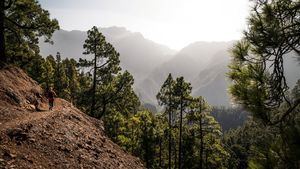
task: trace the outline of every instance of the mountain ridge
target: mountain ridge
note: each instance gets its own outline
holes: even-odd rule
[[[168,74],[172,73],[173,77],[184,76],[185,80],[191,83],[193,88],[193,95],[199,95],[204,96],[211,105],[218,106],[231,106],[231,99],[227,91],[228,86],[230,82],[227,78],[226,74],[229,70],[228,65],[231,59],[229,51],[233,46],[236,41],[213,41],[209,42],[203,41],[199,41],[191,43],[178,51],[173,50],[164,45],[159,44],[147,39],[140,33],[136,32],[132,32],[123,27],[109,27],[100,29],[106,38],[116,49],[120,54],[121,68],[128,71],[133,75],[135,81],[134,88],[140,99],[145,104],[150,104],[158,106],[158,104],[155,97]],[[67,31],[57,32],[53,35],[54,44],[54,48],[41,43],[41,55],[46,56],[51,50],[54,55],[58,51],[62,51],[62,56],[70,57],[73,54],[65,54],[70,52],[78,52],[74,56],[80,52],[81,57],[83,49],[82,45],[86,37],[85,32],[73,32],[73,34]],[[287,67],[286,73],[291,84],[295,84],[296,80],[300,77],[295,71],[297,67],[290,56],[285,63]],[[56,48],[63,44],[67,44],[70,46],[58,48]],[[64,34],[59,39],[56,35],[60,33]],[[76,34],[80,34],[76,37],[71,36]],[[213,85],[218,88],[212,88]]]

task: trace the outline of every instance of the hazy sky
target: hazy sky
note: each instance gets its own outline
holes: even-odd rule
[[[52,18],[57,18],[62,29],[69,30],[87,30],[95,25],[99,27],[122,26],[133,32],[141,32],[147,38],[156,42],[164,44],[174,49],[180,49],[185,46],[196,41],[222,41],[235,40],[241,37],[242,30],[246,28],[245,25],[249,10],[249,0],[40,0],[42,7],[50,11]]]

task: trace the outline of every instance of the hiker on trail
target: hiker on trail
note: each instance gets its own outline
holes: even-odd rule
[[[48,99],[49,103],[49,110],[52,110],[54,105],[54,97],[56,97],[56,93],[54,91],[52,87],[51,86],[47,94]]]

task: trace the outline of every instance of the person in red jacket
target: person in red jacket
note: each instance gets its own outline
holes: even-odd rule
[[[52,87],[51,86],[47,94],[48,99],[49,103],[49,110],[52,110],[54,106],[54,98],[56,97],[56,93],[54,91]]]

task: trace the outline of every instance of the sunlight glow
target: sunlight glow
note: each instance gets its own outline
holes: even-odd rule
[[[126,27],[128,30],[141,33],[147,38],[156,42],[161,43],[178,50],[191,43],[198,41],[226,41],[239,39],[246,24],[246,19],[249,9],[249,4],[248,0],[163,0],[87,0],[83,1],[77,0],[51,0],[50,2],[46,0],[40,0],[41,5],[50,11],[52,17],[58,19],[62,29],[71,30],[88,30],[94,25],[101,27],[120,26]]]

